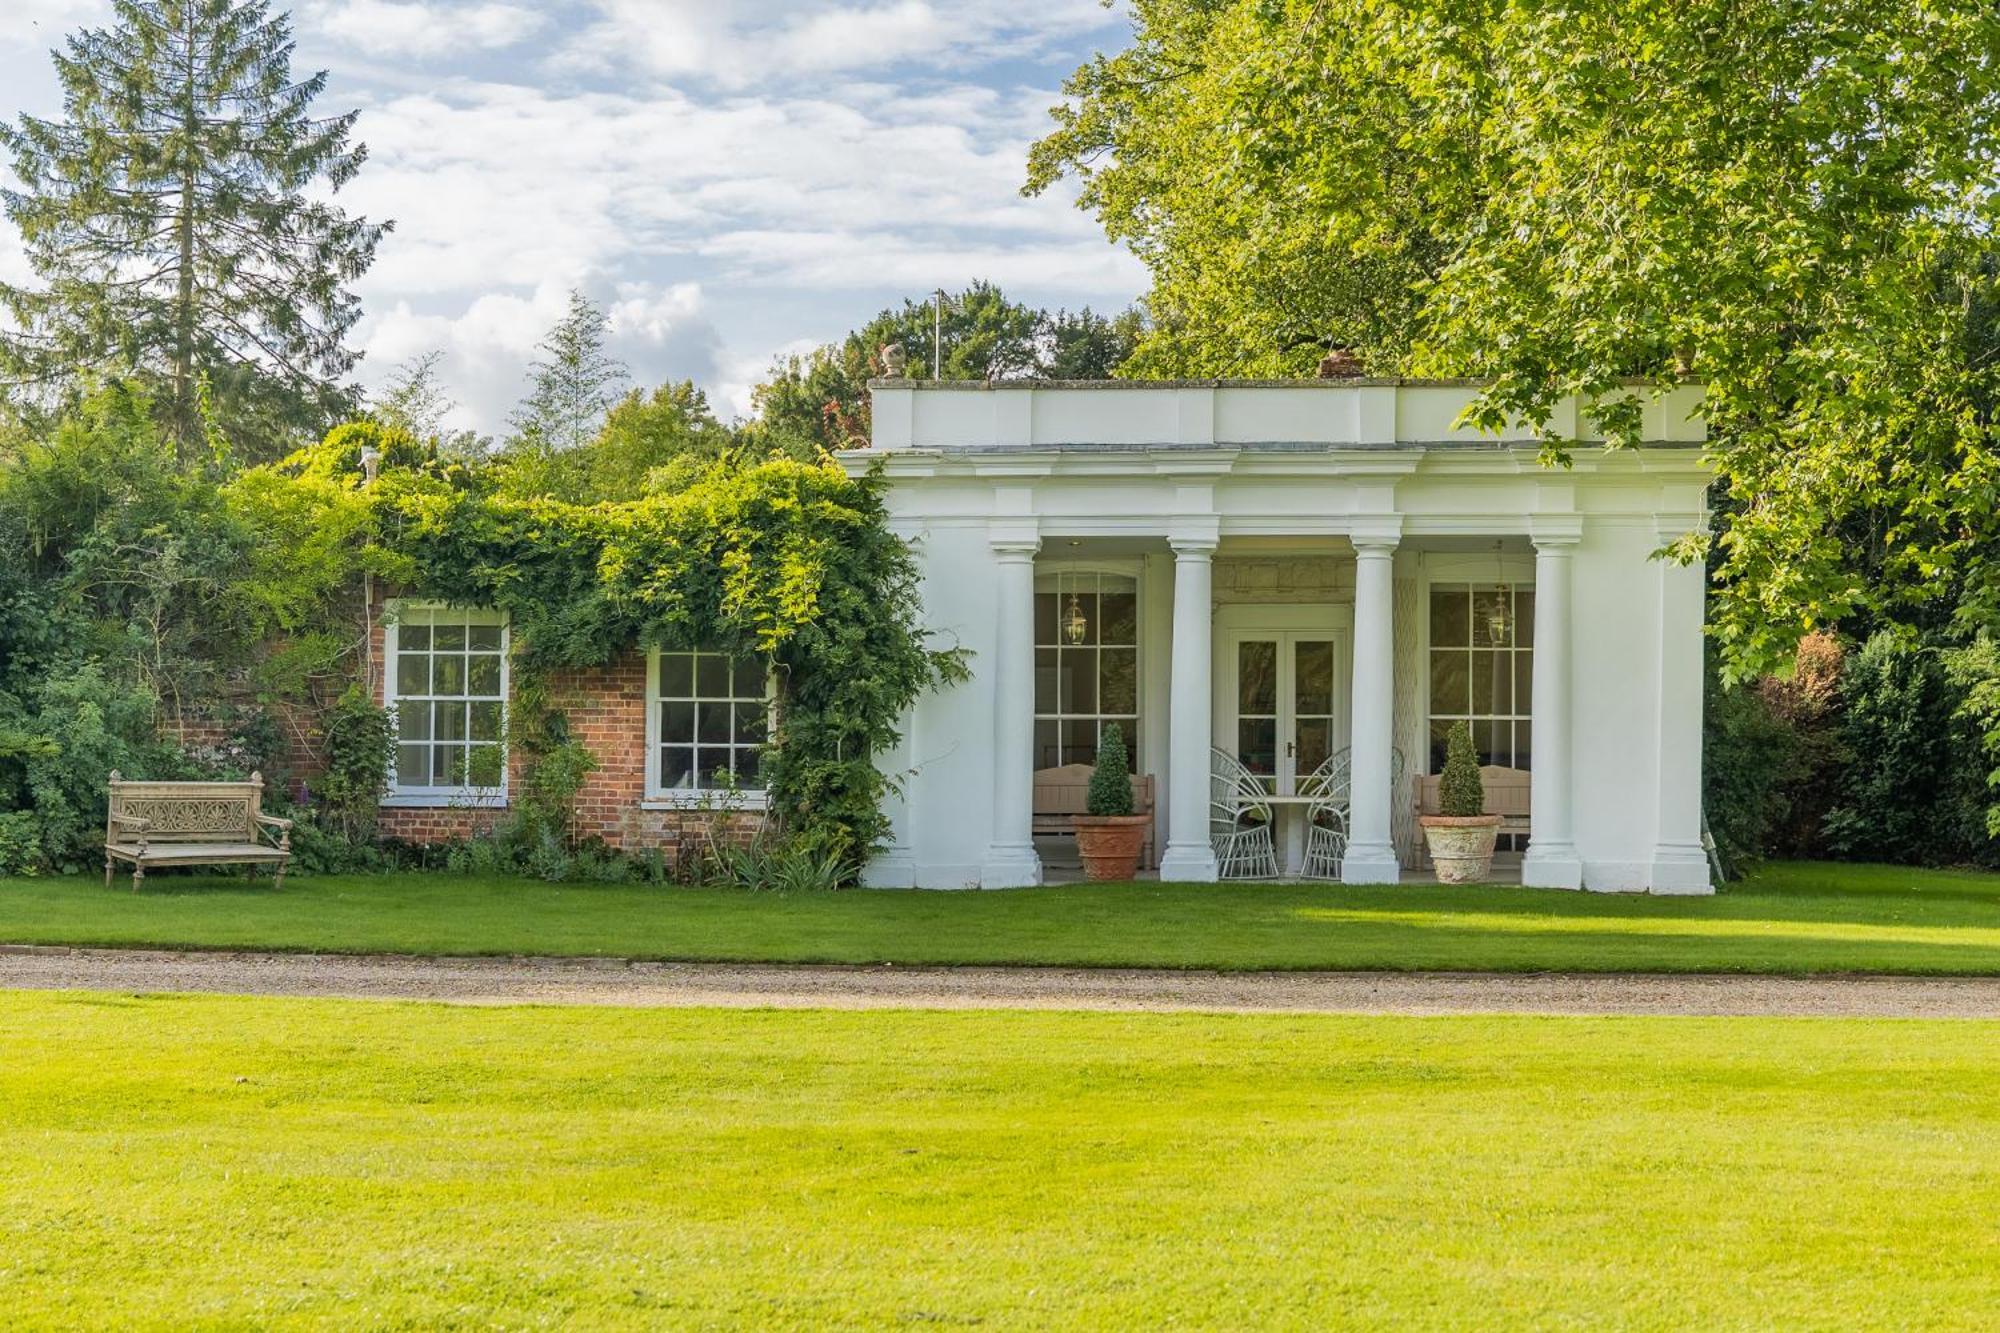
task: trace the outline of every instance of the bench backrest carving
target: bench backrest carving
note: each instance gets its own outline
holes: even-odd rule
[[[148,782],[123,780],[114,773],[109,783],[110,819],[107,825],[107,842],[134,843],[142,836],[134,827],[120,823],[114,816],[141,818],[150,822],[143,835],[148,843],[235,843],[256,841],[263,786],[260,774],[245,782]]]

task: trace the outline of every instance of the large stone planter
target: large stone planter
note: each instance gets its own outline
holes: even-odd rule
[[[1419,819],[1438,882],[1452,884],[1477,882],[1486,878],[1490,869],[1498,830],[1502,822],[1500,815],[1483,815],[1475,817],[1423,816]]]
[[[1129,880],[1135,877],[1150,817],[1141,815],[1121,816],[1079,816],[1073,816],[1075,836],[1087,878],[1092,881],[1112,881]]]

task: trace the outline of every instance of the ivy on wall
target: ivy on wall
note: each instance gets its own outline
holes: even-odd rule
[[[961,650],[933,648],[921,626],[918,569],[907,545],[889,531],[879,477],[851,478],[836,466],[779,459],[755,463],[721,462],[689,472],[678,490],[584,505],[506,492],[503,479],[403,449],[401,440],[368,440],[384,458],[377,482],[360,485],[357,439],[338,433],[278,468],[351,526],[351,506],[367,507],[367,538],[349,547],[356,567],[385,575],[411,594],[506,611],[511,620],[518,679],[530,686],[553,671],[601,666],[629,648],[710,649],[763,657],[778,684],[772,744],[761,768],[773,808],[789,833],[815,854],[837,856],[851,871],[889,832],[880,804],[894,778],[876,763],[897,741],[900,716],[926,690],[966,675]],[[270,506],[292,531],[314,530],[293,493],[292,502]]]

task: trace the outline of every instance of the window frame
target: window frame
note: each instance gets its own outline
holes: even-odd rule
[[[1031,724],[1038,729],[1044,721],[1056,724],[1058,755],[1061,759],[1063,723],[1074,721],[1094,720],[1100,738],[1105,721],[1115,721],[1125,726],[1128,761],[1135,776],[1147,773],[1150,757],[1141,758],[1146,745],[1143,733],[1147,716],[1148,673],[1146,636],[1148,625],[1145,567],[1142,561],[1071,559],[1036,560],[1034,571],[1036,597],[1042,593],[1045,579],[1054,585],[1057,604],[1058,627],[1063,613],[1063,580],[1084,577],[1129,579],[1134,600],[1133,642],[1129,646],[1134,655],[1134,714],[1064,712],[1059,705],[1054,713],[1042,713],[1031,698]],[[1046,646],[1062,651],[1068,644],[1042,645],[1038,633],[1031,634],[1034,672],[1039,675],[1039,654]],[[1095,684],[1100,710],[1102,697],[1102,644],[1091,644],[1098,656],[1099,672]],[[1036,754],[1037,771],[1041,770],[1040,755]],[[1096,592],[1101,597],[1103,590],[1100,582]],[[1121,649],[1128,645],[1111,645]]]
[[[508,737],[511,707],[511,619],[505,611],[479,607],[459,607],[436,601],[398,599],[387,603],[383,622],[382,681],[382,706],[390,712],[393,737],[386,792],[380,803],[384,807],[506,807],[510,797],[511,764]],[[500,779],[497,785],[462,784],[449,786],[407,784],[401,781],[398,748],[401,744],[399,704],[407,698],[433,702],[441,696],[431,694],[403,696],[397,685],[402,626],[413,613],[424,613],[433,627],[440,612],[454,613],[468,617],[463,625],[497,625],[500,630],[499,671],[500,736],[497,745],[500,755]],[[495,701],[489,696],[464,694],[456,697],[464,700]]]
[[[768,787],[744,788],[732,792],[700,788],[665,788],[662,784],[661,704],[666,702],[661,695],[662,658],[668,653],[732,657],[727,653],[713,648],[667,649],[652,647],[646,652],[645,721],[645,758],[641,810],[725,809],[763,812],[771,807]],[[765,661],[766,739],[762,748],[769,748],[776,703],[776,665]],[[746,702],[735,697],[732,670],[730,705]]]
[[[1417,672],[1419,700],[1419,742],[1424,761],[1421,772],[1433,776],[1431,761],[1431,727],[1437,716],[1432,695],[1432,598],[1437,585],[1471,584],[1475,589],[1504,583],[1514,590],[1535,591],[1535,561],[1533,555],[1508,552],[1497,559],[1490,550],[1484,554],[1426,554],[1421,582],[1422,596],[1417,615],[1419,648]],[[1532,700],[1516,700],[1516,711],[1503,715],[1511,723],[1526,720],[1532,728]],[[1520,642],[1506,651],[1526,653],[1532,662],[1533,642]],[[1474,720],[1501,720],[1502,714],[1468,714],[1451,717],[1469,717]],[[1533,744],[1531,740],[1529,761],[1532,765]]]

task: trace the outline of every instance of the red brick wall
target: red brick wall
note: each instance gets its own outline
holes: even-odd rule
[[[605,667],[558,673],[550,680],[550,703],[567,715],[571,735],[585,744],[599,762],[577,797],[577,835],[600,840],[615,848],[634,852],[656,847],[673,854],[685,843],[719,837],[738,844],[747,843],[765,823],[761,814],[749,813],[720,817],[701,811],[644,810],[647,668],[645,655],[635,648],[622,653]],[[380,831],[386,836],[417,844],[460,840],[493,827],[509,816],[505,809],[386,806],[380,812]],[[373,684],[378,700],[385,698],[384,632],[379,615],[370,635]],[[519,767],[510,760],[510,784],[521,782]]]

